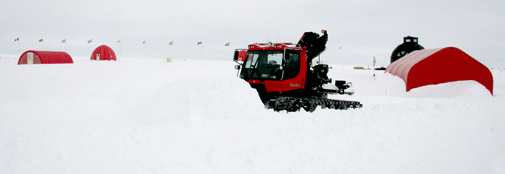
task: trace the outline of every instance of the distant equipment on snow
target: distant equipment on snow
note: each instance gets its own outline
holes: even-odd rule
[[[481,84],[489,90],[492,96],[493,94],[493,77],[490,70],[484,65],[461,50],[454,47],[448,47],[444,48],[419,50],[413,52],[393,63],[387,67],[386,72],[399,77],[403,79],[406,84],[406,90],[407,92],[414,88],[429,85],[458,81],[473,80]]]
[[[25,64],[72,64],[73,62],[72,58],[71,57],[68,53],[64,52],[56,51],[40,51],[28,50],[20,56],[18,63],[18,65]]]
[[[167,57],[166,61],[168,62],[166,63],[170,63],[174,62],[173,58],[169,57]]]
[[[100,45],[102,46],[97,47],[93,52],[90,59],[93,60],[111,60],[115,61],[116,60],[116,56],[113,50],[109,47],[105,45]]]
[[[417,37],[407,36],[408,37],[404,37],[404,42],[396,47],[392,53],[390,63],[392,63],[410,53],[413,51],[418,50],[423,50],[424,48],[424,47],[418,44],[418,39]]]

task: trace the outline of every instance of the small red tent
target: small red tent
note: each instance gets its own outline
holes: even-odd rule
[[[437,84],[456,81],[473,80],[481,84],[489,90],[493,96],[493,76],[488,68],[458,48],[452,47],[447,47],[445,48],[419,50],[411,53],[389,65],[385,71],[388,72],[403,79],[406,84],[406,90],[409,91],[414,88],[432,84]]]
[[[105,45],[100,45],[102,46],[97,47],[93,52],[90,59],[93,60],[116,60],[116,56],[113,50],[109,47]]]
[[[23,64],[54,64],[73,63],[73,61],[71,57],[68,53],[64,52],[54,51],[40,51],[28,50],[22,54],[18,62],[18,65]]]

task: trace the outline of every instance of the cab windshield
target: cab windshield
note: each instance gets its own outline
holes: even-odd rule
[[[281,66],[283,62],[283,51],[249,51],[248,52],[244,68],[244,72],[242,74],[245,78],[250,79],[261,79],[280,80],[282,76],[282,71]]]

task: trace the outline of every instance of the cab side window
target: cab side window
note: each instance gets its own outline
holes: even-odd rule
[[[300,64],[300,51],[287,51],[286,54],[286,60],[284,72],[284,78],[282,79],[290,79],[294,78],[299,74]]]

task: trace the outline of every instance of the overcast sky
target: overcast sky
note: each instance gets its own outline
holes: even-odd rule
[[[246,48],[248,44],[258,42],[297,42],[303,33],[307,31],[320,32],[321,28],[328,30],[329,38],[327,49],[321,56],[322,60],[331,63],[343,63],[351,65],[371,65],[375,55],[378,65],[388,65],[391,53],[403,41],[403,37],[409,35],[419,37],[419,43],[427,49],[453,46],[459,48],[490,68],[505,68],[505,0],[427,0],[423,1],[381,0],[344,1],[340,0],[284,0],[278,1],[270,0],[119,0],[0,0],[0,54],[21,54],[27,50],[66,51],[73,57],[88,57],[95,48],[103,44],[110,46],[120,57],[157,58],[173,57],[177,59],[212,59],[231,60],[233,50],[237,48]],[[223,46],[230,41],[231,47]],[[169,41],[174,41],[174,45],[170,46]],[[13,41],[19,37],[20,42]],[[61,43],[65,38],[67,43]],[[40,44],[39,39],[45,40]],[[92,39],[92,44],[87,42]],[[201,45],[196,44],[201,41]]]

